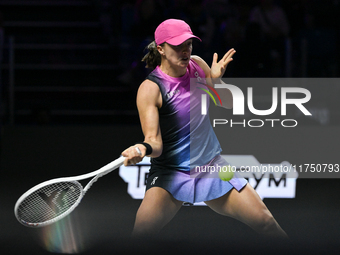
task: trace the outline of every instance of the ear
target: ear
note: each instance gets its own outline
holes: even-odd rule
[[[162,46],[158,45],[157,44],[157,48],[158,52],[163,56],[164,54],[165,56],[164,49]]]

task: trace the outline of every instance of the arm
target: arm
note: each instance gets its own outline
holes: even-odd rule
[[[236,52],[234,49],[230,49],[223,57],[219,62],[217,62],[218,58],[218,57],[217,53],[214,53],[213,60],[211,67],[211,69],[208,65],[203,59],[197,56],[192,56],[192,58],[203,70],[207,79],[207,83],[211,86],[215,87],[214,86],[213,84],[221,84],[223,83],[221,79],[224,74],[228,64],[233,60],[232,57],[235,53]],[[222,103],[222,107],[229,109],[231,109],[233,105],[233,99],[232,94],[229,89],[224,88],[222,89],[216,89],[217,92],[221,98]]]
[[[161,106],[162,102],[161,94],[158,86],[153,82],[149,80],[145,80],[140,86],[137,95],[137,106],[139,114],[142,129],[144,136],[144,142],[150,144],[153,150],[151,154],[146,156],[153,157],[157,157],[161,155],[163,146],[162,141],[159,123],[159,117],[158,110]],[[128,158],[124,161],[124,165],[128,165],[135,164],[141,161],[146,155],[146,147],[141,144],[135,144],[122,152],[123,157],[124,156]],[[142,155],[138,155],[137,150],[136,152],[135,147],[138,147],[142,153]]]

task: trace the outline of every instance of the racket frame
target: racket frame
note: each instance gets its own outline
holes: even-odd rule
[[[25,226],[37,228],[37,227],[41,227],[49,225],[63,218],[73,211],[79,204],[87,191],[88,191],[93,184],[95,182],[101,177],[120,167],[124,163],[125,157],[121,157],[95,171],[85,174],[77,176],[57,178],[43,182],[33,187],[24,193],[17,201],[14,208],[14,213],[18,221]],[[56,217],[50,220],[43,222],[32,223],[22,220],[19,216],[18,209],[21,204],[29,195],[45,186],[62,182],[71,182],[75,184],[80,187],[81,193],[78,198],[76,202],[68,209],[64,212]],[[86,179],[93,177],[95,177],[89,181],[85,188],[81,185],[78,181]]]

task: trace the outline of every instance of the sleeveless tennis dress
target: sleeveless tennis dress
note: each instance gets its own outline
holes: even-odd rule
[[[177,200],[191,203],[208,201],[222,196],[235,187],[239,192],[246,185],[247,181],[236,173],[234,174],[234,178],[229,181],[222,181],[216,174],[204,173],[197,174],[198,167],[207,166],[222,166],[229,165],[220,155],[222,150],[216,136],[210,123],[209,115],[201,115],[201,96],[206,93],[201,89],[209,89],[205,85],[205,75],[203,71],[196,62],[190,59],[186,74],[181,77],[172,77],[162,72],[158,65],[146,78],[158,84],[162,98],[162,105],[159,111],[159,120],[163,144],[163,149],[162,153],[159,157],[151,159],[151,167],[147,181],[146,189],[154,187],[161,187],[171,193]]]

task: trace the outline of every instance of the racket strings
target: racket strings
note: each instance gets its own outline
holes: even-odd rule
[[[77,182],[61,182],[59,183],[50,184],[39,189],[35,191],[23,200],[18,207],[18,216],[23,222],[28,223],[39,223],[49,221],[54,219],[61,215],[70,209],[79,199],[82,194],[82,189],[81,185]]]

